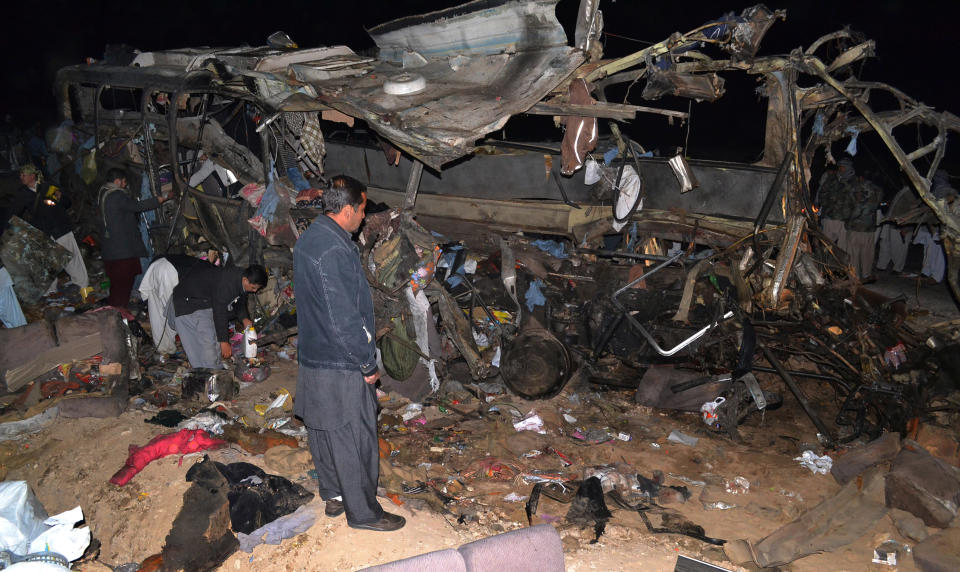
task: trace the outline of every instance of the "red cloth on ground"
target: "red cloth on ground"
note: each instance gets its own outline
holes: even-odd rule
[[[114,474],[109,481],[115,485],[122,486],[126,484],[153,460],[174,454],[188,454],[225,445],[226,441],[210,437],[205,430],[200,429],[192,430],[184,429],[176,433],[159,435],[142,447],[130,444],[129,455],[124,467]]]
[[[103,261],[105,271],[110,281],[110,292],[107,301],[108,305],[127,309],[135,277],[143,271],[138,257]]]

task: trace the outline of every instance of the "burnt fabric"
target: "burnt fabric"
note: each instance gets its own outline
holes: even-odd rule
[[[151,462],[156,459],[175,454],[189,454],[221,446],[227,442],[209,436],[206,431],[201,429],[193,430],[184,429],[176,433],[164,435],[159,435],[142,447],[130,445],[128,458],[123,468],[113,475],[109,482],[119,486],[127,484],[131,479]]]
[[[181,422],[187,419],[180,411],[173,409],[160,410],[155,416],[148,419],[145,419],[144,422],[169,427],[176,427]]]
[[[229,483],[228,497],[230,505],[230,515],[233,531],[248,534],[280,517],[293,513],[301,506],[313,499],[314,494],[283,477],[268,474],[260,468],[249,463],[240,462],[227,464],[214,463],[217,470]],[[187,475],[187,480],[193,480],[198,474],[190,475],[194,468]]]
[[[187,481],[193,483],[183,496],[182,507],[166,538],[162,553],[162,570],[204,571],[217,569],[229,555],[237,549],[238,541],[227,525],[229,483],[219,472],[214,464],[205,457],[203,461],[192,466],[187,473]]]
[[[593,525],[596,538],[590,543],[596,543],[604,531],[607,521],[611,518],[612,514],[607,507],[604,498],[601,482],[598,477],[590,477],[581,484],[566,516],[568,522],[582,526]]]

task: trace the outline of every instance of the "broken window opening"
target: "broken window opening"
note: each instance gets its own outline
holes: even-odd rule
[[[762,158],[765,150],[766,98],[759,99],[756,95],[756,83],[755,78],[729,74],[724,79],[725,96],[713,102],[693,102],[688,126],[684,126],[684,133],[689,129],[688,145],[684,153],[688,158],[746,163],[755,163]]]
[[[115,87],[107,87],[102,90],[99,103],[103,110],[112,111],[123,111],[138,112],[142,111],[142,89]]]

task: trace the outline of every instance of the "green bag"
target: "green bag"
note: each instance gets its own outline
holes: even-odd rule
[[[418,363],[420,356],[416,348],[415,342],[411,341],[407,333],[405,321],[402,316],[398,318],[392,318],[393,330],[381,339],[381,355],[384,368],[389,376],[399,381],[404,381],[411,376]]]

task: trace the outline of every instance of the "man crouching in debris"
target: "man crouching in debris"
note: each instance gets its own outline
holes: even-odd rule
[[[168,311],[168,322],[173,322],[192,368],[223,368],[220,358],[227,359],[232,355],[228,325],[230,319],[242,320],[244,330],[252,324],[247,312],[247,294],[259,291],[267,282],[267,274],[264,266],[252,265],[246,268],[232,267],[225,268],[208,265],[196,265],[181,279],[173,291]]]
[[[326,501],[325,515],[333,517],[345,512],[349,527],[377,531],[394,531],[404,526],[405,518],[384,511],[375,497],[379,476],[376,383],[379,376],[376,358],[374,308],[358,250],[351,238],[365,216],[366,190],[363,184],[350,177],[337,175],[323,194],[323,212],[299,238],[294,249],[294,283],[296,288],[299,343],[299,370],[294,410],[308,428],[309,444],[318,476],[320,496]]]

